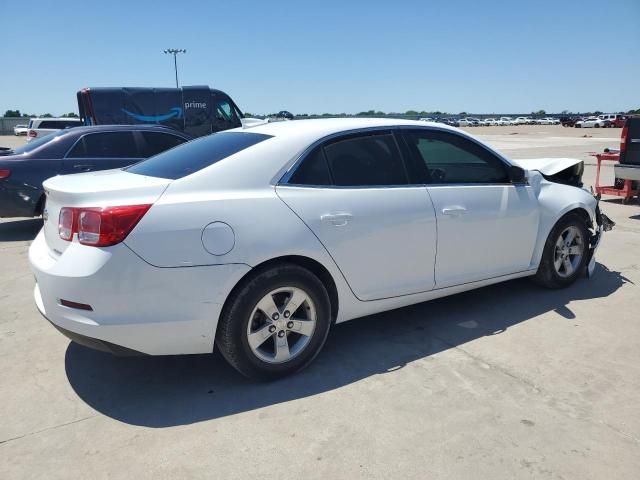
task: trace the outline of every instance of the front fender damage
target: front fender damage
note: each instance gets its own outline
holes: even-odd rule
[[[586,275],[588,279],[593,275],[595,268],[595,254],[601,242],[602,236],[604,232],[612,230],[615,224],[608,216],[601,212],[599,205],[600,196],[599,194],[595,197],[597,201],[595,212],[596,224],[595,230],[590,237],[589,242],[589,249],[587,255],[587,264]]]

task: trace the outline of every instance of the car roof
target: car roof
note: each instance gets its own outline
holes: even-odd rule
[[[187,138],[191,138],[188,134],[167,126],[161,125],[139,124],[133,125],[105,125],[79,126],[63,130],[63,132],[76,134],[81,133],[86,133],[106,131],[128,131],[132,130],[141,131],[156,131],[175,134]]]
[[[36,117],[34,118],[29,119],[32,120],[53,120],[58,121],[60,120],[65,121],[80,122],[81,120],[80,118],[68,117]]]
[[[405,126],[413,126],[423,128],[430,125],[438,128],[455,129],[441,123],[412,120],[380,118],[358,118],[309,119],[295,120],[280,122],[272,122],[251,126],[235,128],[234,131],[243,131],[268,135],[277,137],[280,136],[290,136],[303,135],[306,137],[316,137],[319,139],[323,137],[338,133],[370,128],[377,128]]]

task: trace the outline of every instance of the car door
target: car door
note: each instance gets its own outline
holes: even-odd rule
[[[435,214],[424,184],[411,184],[408,168],[400,154],[395,135],[389,130],[361,133],[333,139],[311,151],[277,187],[277,194],[309,227],[334,259],[356,297],[362,300],[372,300],[427,291],[434,287],[434,269],[436,238]]]
[[[119,131],[104,131],[89,133],[82,136],[67,153],[64,162],[65,173],[75,173],[120,168],[137,162],[143,159],[133,131],[123,130]]]
[[[435,272],[436,289],[529,270],[538,228],[539,217],[537,200],[531,187],[527,184],[513,184],[509,179],[507,164],[494,153],[474,141],[455,132],[422,130],[406,131],[403,135],[408,147],[420,165],[426,168],[429,194],[435,209],[438,233]]]

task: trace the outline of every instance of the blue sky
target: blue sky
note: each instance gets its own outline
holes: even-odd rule
[[[2,72],[0,76],[0,113],[15,108],[32,113],[77,111],[75,92],[84,86],[173,86],[174,78],[172,58],[161,51],[171,47],[188,49],[178,60],[181,85],[205,84],[227,91],[244,111],[267,113],[286,109],[295,113],[356,112],[364,110],[403,111],[410,109],[454,112],[527,112],[544,108],[547,112],[596,110],[613,111],[640,108],[640,0],[522,1],[463,0],[437,1],[244,1],[240,2],[188,1],[44,1],[14,2],[0,0],[0,16],[3,25]]]

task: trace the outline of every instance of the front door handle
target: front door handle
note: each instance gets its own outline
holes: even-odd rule
[[[466,213],[467,211],[468,210],[464,207],[460,206],[453,206],[449,207],[446,207],[442,209],[442,213],[445,215],[454,216],[458,216]]]
[[[347,225],[352,218],[352,215],[348,213],[333,213],[329,214],[324,214],[320,217],[322,222],[334,226],[343,226]]]

